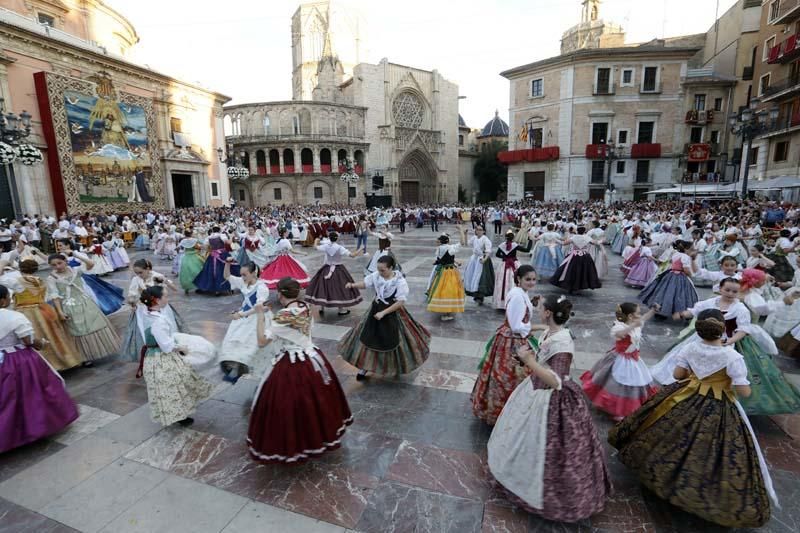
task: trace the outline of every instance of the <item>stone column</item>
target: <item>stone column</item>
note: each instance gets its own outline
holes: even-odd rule
[[[284,164],[283,151],[282,149],[278,149],[279,159],[279,170],[280,174],[284,174],[285,173]]]
[[[320,149],[318,146],[312,149],[313,159],[313,172],[317,174],[321,172]]]

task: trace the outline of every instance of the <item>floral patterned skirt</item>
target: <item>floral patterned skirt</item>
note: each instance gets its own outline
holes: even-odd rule
[[[145,357],[143,371],[143,376],[146,383],[152,418],[155,422],[167,426],[189,417],[195,410],[199,403],[209,397],[213,389],[213,385],[202,377],[179,355],[173,352],[165,353],[159,352],[155,353],[151,350]]]

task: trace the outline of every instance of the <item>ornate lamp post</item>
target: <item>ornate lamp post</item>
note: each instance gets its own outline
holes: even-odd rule
[[[0,169],[3,175],[2,179],[7,180],[11,196],[12,209],[15,217],[20,214],[18,193],[12,163],[19,162],[28,167],[42,162],[43,158],[42,153],[33,145],[23,142],[31,133],[31,115],[24,110],[18,115],[12,112],[6,112],[4,99],[0,97]]]
[[[732,113],[729,118],[729,124],[734,135],[741,137],[744,154],[742,164],[744,168],[744,174],[742,182],[742,199],[747,199],[750,160],[749,162],[753,139],[764,133],[772,130],[777,123],[780,111],[776,106],[768,110],[755,111],[761,101],[757,98],[752,98],[749,107],[742,108],[739,113]]]
[[[624,154],[624,146],[616,146],[614,142],[612,141],[609,143],[602,142],[604,147],[603,156],[604,160],[607,162],[608,166],[606,181],[608,198],[609,197],[613,203],[614,186],[611,181],[612,166],[614,161],[623,158]]]
[[[349,158],[344,159],[345,172],[340,176],[340,180],[346,184],[347,194],[347,202],[349,207],[351,202],[350,191],[350,186],[357,183],[360,178],[355,171],[353,161]]]
[[[220,163],[225,163],[227,167],[227,175],[231,180],[243,179],[247,179],[250,175],[249,169],[243,167],[242,162],[244,158],[245,152],[235,153],[232,144],[228,143],[226,152],[221,148],[216,149]]]

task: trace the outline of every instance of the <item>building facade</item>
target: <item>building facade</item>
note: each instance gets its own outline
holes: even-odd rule
[[[31,136],[27,140],[45,154],[45,163],[33,166],[14,164],[3,168],[4,185],[0,200],[4,216],[26,213],[133,211],[133,202],[151,202],[151,209],[216,204],[228,201],[229,189],[223,166],[218,160],[217,149],[223,146],[222,106],[229,98],[133,63],[130,58],[138,37],[130,22],[99,0],[3,0],[0,4],[0,92],[7,112],[27,110],[33,115]]]

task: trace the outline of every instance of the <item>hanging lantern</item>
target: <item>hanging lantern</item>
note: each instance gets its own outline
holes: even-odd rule
[[[15,149],[10,145],[6,143],[0,141],[0,164],[4,165],[12,163],[16,158],[17,155]]]
[[[43,162],[43,156],[40,150],[31,144],[20,144],[16,150],[16,154],[21,163],[25,165],[30,166]]]

